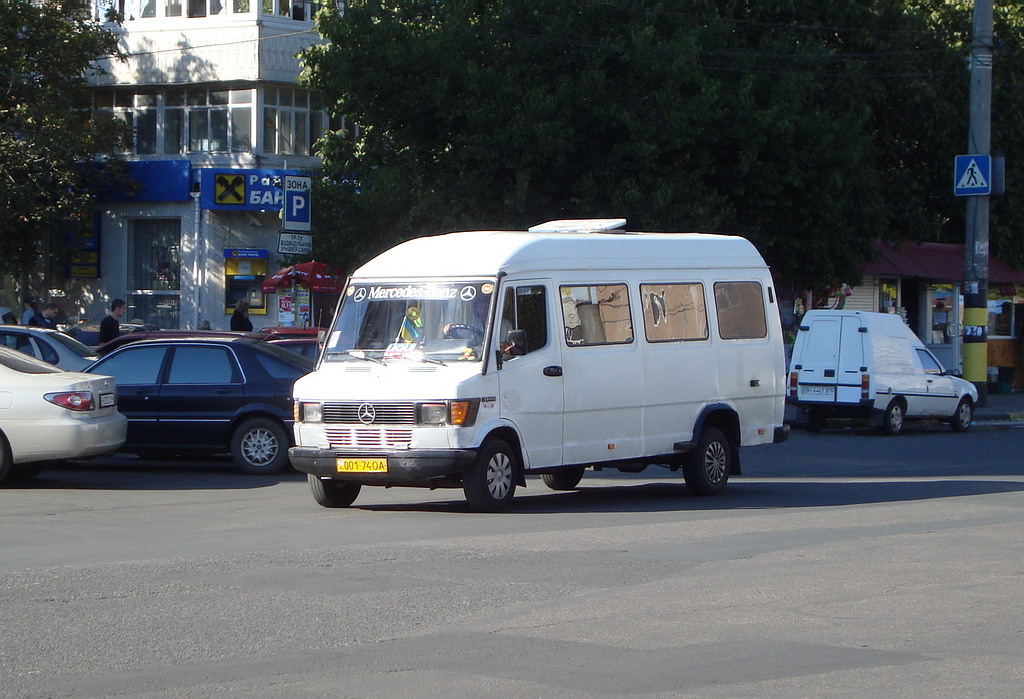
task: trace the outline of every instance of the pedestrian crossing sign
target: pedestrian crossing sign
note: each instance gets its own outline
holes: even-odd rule
[[[987,155],[961,155],[955,157],[954,178],[954,195],[959,196],[977,196],[990,195],[992,188],[991,157]]]

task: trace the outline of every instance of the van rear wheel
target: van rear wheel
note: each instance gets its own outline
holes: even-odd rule
[[[698,448],[683,467],[684,481],[693,495],[718,495],[725,487],[732,467],[733,457],[733,447],[725,434],[717,428],[709,427],[702,431]]]
[[[574,490],[583,477],[586,468],[582,466],[576,466],[574,467],[566,467],[554,472],[542,474],[542,479],[545,485],[553,490],[559,491]]]
[[[902,400],[898,399],[893,399],[884,411],[881,429],[884,434],[892,436],[898,435],[902,430],[904,425],[905,409]]]

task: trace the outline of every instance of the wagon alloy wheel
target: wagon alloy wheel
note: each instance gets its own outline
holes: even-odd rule
[[[973,418],[973,402],[966,396],[960,400],[951,422],[952,429],[957,432],[963,432],[970,428]]]
[[[287,451],[289,443],[288,437],[283,425],[269,418],[254,418],[243,423],[235,432],[232,439],[232,457],[243,472],[255,475],[275,474],[289,464]]]
[[[897,435],[902,431],[904,422],[904,409],[903,404],[900,399],[895,399],[889,404],[884,413],[882,424],[882,431],[887,435],[893,436]]]
[[[724,489],[732,469],[733,448],[725,434],[717,428],[710,427],[703,430],[698,448],[684,466],[683,471],[684,479],[691,492],[696,495],[716,495]]]
[[[491,440],[481,448],[474,463],[464,476],[464,494],[471,508],[476,511],[487,512],[495,512],[505,508],[511,502],[516,486],[516,455],[508,444],[501,440]]]

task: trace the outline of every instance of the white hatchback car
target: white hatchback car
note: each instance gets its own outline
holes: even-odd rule
[[[11,325],[0,325],[0,345],[40,359],[67,371],[80,371],[100,357],[95,351],[78,340],[60,331],[45,328]]]
[[[114,452],[125,441],[128,420],[117,409],[116,379],[107,376],[65,371],[14,350],[0,346],[0,482],[11,476],[30,477],[40,472],[48,461],[92,457]]]

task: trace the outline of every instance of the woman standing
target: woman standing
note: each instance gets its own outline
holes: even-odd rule
[[[241,298],[236,304],[234,312],[231,317],[230,328],[233,331],[251,332],[253,328],[252,322],[248,319],[250,303]]]

